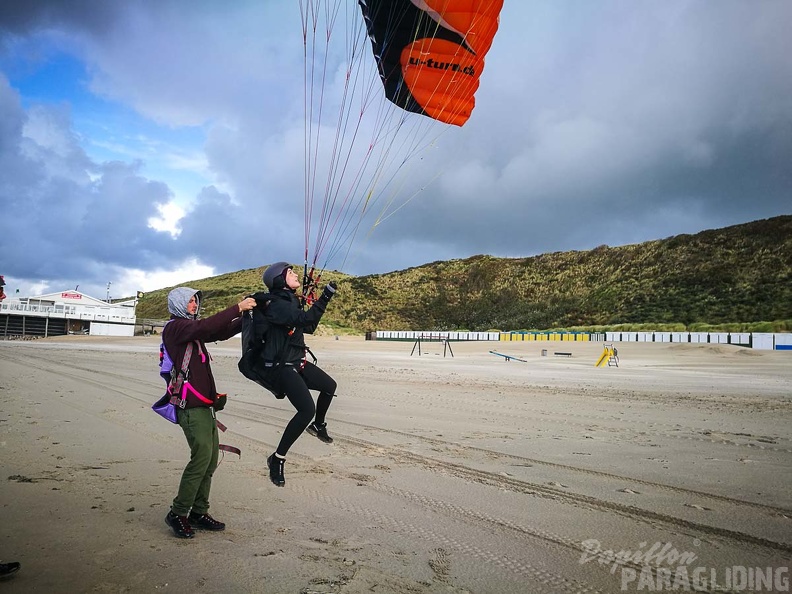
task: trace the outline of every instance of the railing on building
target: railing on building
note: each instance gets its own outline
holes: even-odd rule
[[[13,314],[35,314],[41,317],[66,318],[77,318],[86,320],[109,321],[117,321],[121,323],[130,323],[135,321],[135,313],[133,308],[108,308],[92,306],[54,305],[29,304],[17,302],[0,303],[0,313]]]
[[[111,307],[58,304],[29,303],[17,301],[0,302],[0,338],[11,338],[45,337],[69,334],[113,334],[120,330],[125,335],[133,335],[135,316],[134,308],[124,307]]]

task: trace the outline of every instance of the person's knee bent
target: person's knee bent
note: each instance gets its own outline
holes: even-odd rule
[[[287,397],[296,410],[294,418],[299,422],[304,424],[305,428],[310,423],[315,413],[315,404],[309,390],[299,375],[288,379],[291,381],[284,382],[283,387]]]
[[[330,378],[325,392],[329,394],[331,396],[335,396],[337,387],[337,383],[334,379]]]
[[[300,406],[296,408],[295,418],[306,427],[310,424],[315,414],[316,408],[312,398],[310,398],[306,401],[301,402]]]

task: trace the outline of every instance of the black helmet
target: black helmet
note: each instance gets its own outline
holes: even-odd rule
[[[283,288],[285,287],[285,277],[284,272],[288,269],[294,268],[287,262],[276,262],[268,267],[263,274],[263,282],[270,291]]]

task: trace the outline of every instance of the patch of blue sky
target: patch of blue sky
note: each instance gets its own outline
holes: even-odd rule
[[[207,134],[203,126],[181,127],[162,126],[144,117],[122,103],[108,100],[91,92],[89,83],[91,75],[85,63],[70,53],[42,45],[35,49],[18,47],[13,51],[0,56],[0,67],[8,76],[11,86],[19,91],[23,108],[28,109],[35,104],[54,105],[66,105],[70,110],[73,129],[87,155],[97,163],[110,161],[139,162],[141,175],[168,184],[174,194],[174,200],[183,206],[191,202],[201,189],[212,182],[202,148]]]

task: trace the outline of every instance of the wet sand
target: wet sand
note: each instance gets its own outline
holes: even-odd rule
[[[321,366],[337,379],[340,392],[327,417],[332,446],[305,433],[292,448],[286,466],[286,486],[278,489],[267,480],[265,459],[273,450],[293,409],[241,376],[237,370],[238,339],[209,346],[220,390],[229,392],[229,405],[218,416],[229,428],[220,441],[242,448],[242,459],[227,454],[215,475],[211,513],[229,526],[223,533],[200,533],[190,541],[177,540],[163,521],[189,453],[180,429],[155,415],[149,408],[165,389],[157,373],[158,338],[65,337],[24,342],[0,341],[0,499],[2,506],[0,560],[22,562],[21,572],[0,583],[3,593],[32,592],[455,593],[692,591],[696,583],[708,591],[740,590],[745,591],[789,591],[792,529],[792,352],[757,351],[725,345],[620,343],[618,367],[595,368],[602,343],[451,343],[453,357],[438,343],[422,345],[422,355],[411,355],[412,342],[367,342],[358,337],[315,337],[309,343]],[[526,359],[525,363],[489,354],[490,349]],[[572,357],[553,356],[554,351],[572,352]]]

